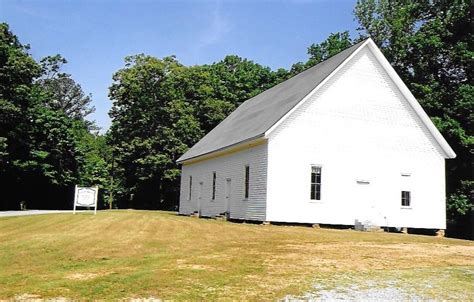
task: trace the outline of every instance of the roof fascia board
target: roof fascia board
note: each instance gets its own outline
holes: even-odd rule
[[[408,88],[394,69],[385,57],[381,51],[370,38],[368,41],[369,48],[392,80],[418,116],[422,122],[427,128],[430,133],[441,148],[444,152],[446,158],[455,158],[456,154],[436,127]]]
[[[335,69],[318,85],[311,91],[298,103],[266,131],[264,135],[265,138],[268,138],[271,133],[285,120],[295,111],[301,106],[309,99],[322,87],[341,69],[364,47],[372,40],[369,38],[363,43]]]
[[[235,144],[231,145],[203,154],[193,157],[181,160],[178,159],[177,163],[184,165],[186,165],[209,159],[226,155],[240,151],[246,149],[260,145],[268,140],[261,135],[260,135]]]

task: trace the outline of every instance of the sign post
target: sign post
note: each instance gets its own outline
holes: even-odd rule
[[[76,207],[94,207],[94,214],[98,213],[97,212],[98,187],[99,186],[91,187],[80,187],[76,185],[75,188],[74,203],[73,214],[77,213],[76,212]]]

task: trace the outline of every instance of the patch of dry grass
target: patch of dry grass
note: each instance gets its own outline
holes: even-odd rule
[[[102,211],[95,216],[88,214],[61,214],[4,218],[0,218],[0,298],[11,298],[27,295],[45,298],[56,297],[102,299],[152,297],[180,300],[206,299],[271,300],[289,295],[299,295],[313,287],[315,281],[327,280],[327,287],[333,286],[331,277],[352,274],[383,276],[385,272],[403,272],[403,278],[424,270],[436,275],[459,267],[474,271],[474,243],[460,240],[388,233],[365,233],[346,230],[314,229],[306,227],[240,224],[178,216],[174,213],[147,211]],[[454,277],[442,284],[467,290],[460,297],[473,298],[469,296],[474,290],[472,275],[464,275],[460,278]],[[438,295],[445,298],[449,288],[440,286]]]

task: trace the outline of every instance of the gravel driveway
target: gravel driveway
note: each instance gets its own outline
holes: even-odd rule
[[[70,213],[74,212],[71,210],[26,210],[24,211],[0,211],[0,217],[5,217],[20,216],[35,215],[46,214],[65,213]],[[75,211],[78,212],[80,211]]]

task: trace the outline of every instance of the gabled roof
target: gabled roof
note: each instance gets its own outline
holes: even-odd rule
[[[180,162],[216,151],[226,148],[239,143],[263,136],[267,131],[327,77],[358,48],[366,41],[363,41],[352,46],[316,65],[267,90],[244,102],[225,119],[177,160]]]
[[[405,84],[372,40],[368,38],[348,48],[320,63],[265,91],[243,103],[225,119],[178,159],[179,163],[229,148],[247,142],[251,142],[259,138],[263,138],[300,105],[321,86],[347,62],[357,50],[367,46],[371,49],[381,65],[392,79],[429,132],[444,152],[446,158],[455,158],[456,155],[444,138],[434,125]]]

